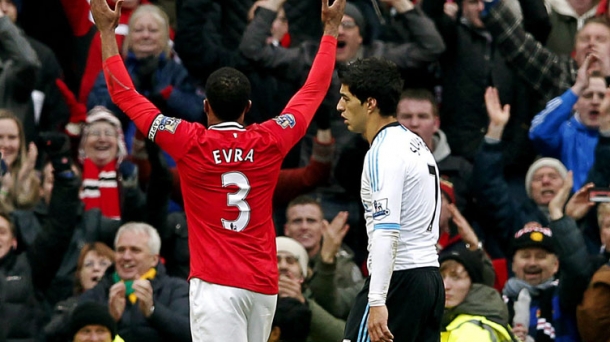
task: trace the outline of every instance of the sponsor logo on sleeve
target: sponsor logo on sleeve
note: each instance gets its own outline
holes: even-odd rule
[[[284,129],[289,128],[287,127],[293,128],[297,122],[292,114],[283,114],[274,118],[273,120]]]
[[[178,126],[181,122],[181,119],[174,118],[165,116],[160,113],[154,120],[149,131],[148,136],[149,140],[154,140],[155,137],[158,131],[164,131],[173,134],[175,133]]]
[[[372,215],[374,220],[380,220],[388,216],[389,216],[390,212],[388,208],[388,199],[378,199],[373,202],[373,213]]]

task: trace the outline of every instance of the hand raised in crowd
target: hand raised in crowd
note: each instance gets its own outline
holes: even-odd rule
[[[585,59],[583,63],[578,70],[576,80],[574,84],[571,89],[578,96],[580,96],[584,90],[588,87],[589,81],[589,77],[592,70],[599,69],[599,57],[594,53],[588,55]]]
[[[35,168],[36,162],[38,155],[38,149],[34,142],[29,142],[25,163],[22,166],[18,176],[18,181],[23,182],[28,178],[30,174]]]
[[[448,1],[444,3],[444,11],[445,15],[446,15],[453,20],[457,20],[458,10],[459,12],[459,7],[456,2],[450,2]]]
[[[490,126],[504,127],[509,120],[510,116],[510,105],[508,104],[502,106],[500,101],[499,94],[497,88],[493,87],[487,87],[485,94],[485,102],[488,115],[490,122]]]
[[[341,246],[344,238],[349,229],[349,224],[346,223],[348,218],[349,213],[346,211],[340,211],[330,223],[324,219],[322,228],[323,238],[322,246],[320,251],[320,255],[323,262],[331,264],[335,262],[335,257]]]
[[[409,0],[379,0],[383,3],[387,4],[392,7],[399,13],[403,13],[414,8],[414,4]]]
[[[149,280],[145,279],[138,279],[133,282],[132,286],[134,293],[138,299],[138,305],[140,309],[144,316],[148,318],[152,313],[152,309],[150,309],[154,306],[153,291],[152,286]]]
[[[322,10],[321,17],[324,24],[324,34],[329,35],[334,37],[338,37],[338,30],[342,20],[344,13],[346,2],[346,0],[335,0],[333,4],[329,6],[329,0],[322,0]]]
[[[90,5],[95,24],[100,32],[104,32],[113,31],[118,25],[121,12],[121,8],[123,4],[123,0],[117,0],[115,4],[115,9],[111,10],[106,0],[91,0]]]
[[[109,294],[109,302],[108,304],[109,308],[109,312],[113,319],[118,322],[122,316],[126,306],[126,287],[123,281],[116,283],[110,287]]]
[[[548,206],[549,210],[550,218],[554,220],[560,219],[563,215],[563,208],[565,204],[569,197],[573,184],[573,172],[569,171],[566,176],[563,184],[553,199],[550,201]]]
[[[281,299],[281,297],[289,297],[294,298],[298,300],[302,303],[305,303],[305,299],[302,292],[302,281],[298,279],[294,279],[284,274],[280,274],[279,281],[279,288],[278,295]]]
[[[388,312],[387,308],[384,304],[383,306],[371,306],[369,312],[368,325],[369,335],[372,342],[392,342],[394,337],[390,331],[387,325],[388,319]]]
[[[589,201],[589,190],[595,186],[594,183],[588,183],[582,187],[575,193],[572,196],[569,200],[565,208],[565,215],[569,216],[575,220],[579,220],[584,217],[595,204],[594,202]]]
[[[449,204],[447,207],[452,216],[452,220],[457,227],[460,236],[464,242],[469,245],[469,250],[474,250],[478,249],[479,239],[469,223],[463,216],[457,207],[453,204]]]
[[[600,71],[604,76],[610,76],[610,55],[604,51],[600,51],[600,48],[596,45],[592,45],[592,52],[590,55],[596,55],[596,60],[589,69],[589,72],[596,70]]]

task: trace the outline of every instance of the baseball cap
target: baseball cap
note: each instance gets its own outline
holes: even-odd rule
[[[520,249],[527,248],[541,248],[553,253],[555,253],[552,240],[552,232],[550,228],[543,227],[537,223],[533,222],[527,224],[521,229],[515,233],[512,244],[513,253]]]

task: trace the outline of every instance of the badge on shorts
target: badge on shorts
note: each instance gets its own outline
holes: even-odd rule
[[[388,199],[378,199],[373,202],[373,219],[378,220],[382,219],[388,216],[389,216],[390,212],[388,208]]]
[[[289,128],[293,128],[297,122],[292,114],[283,114],[274,118],[274,121],[284,129]]]
[[[181,121],[181,119],[174,118],[165,116],[160,113],[153,122],[149,131],[148,138],[153,141],[158,131],[164,131],[169,133],[174,134],[177,128]]]

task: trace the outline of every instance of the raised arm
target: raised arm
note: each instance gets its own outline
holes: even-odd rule
[[[35,86],[36,74],[40,67],[40,63],[36,53],[32,48],[19,29],[12,23],[11,19],[0,11],[0,45],[6,54],[3,59],[12,60],[12,66],[3,68],[0,74],[0,80],[7,82],[9,84],[2,84],[2,88],[7,87],[15,89],[21,95],[28,97]]]

